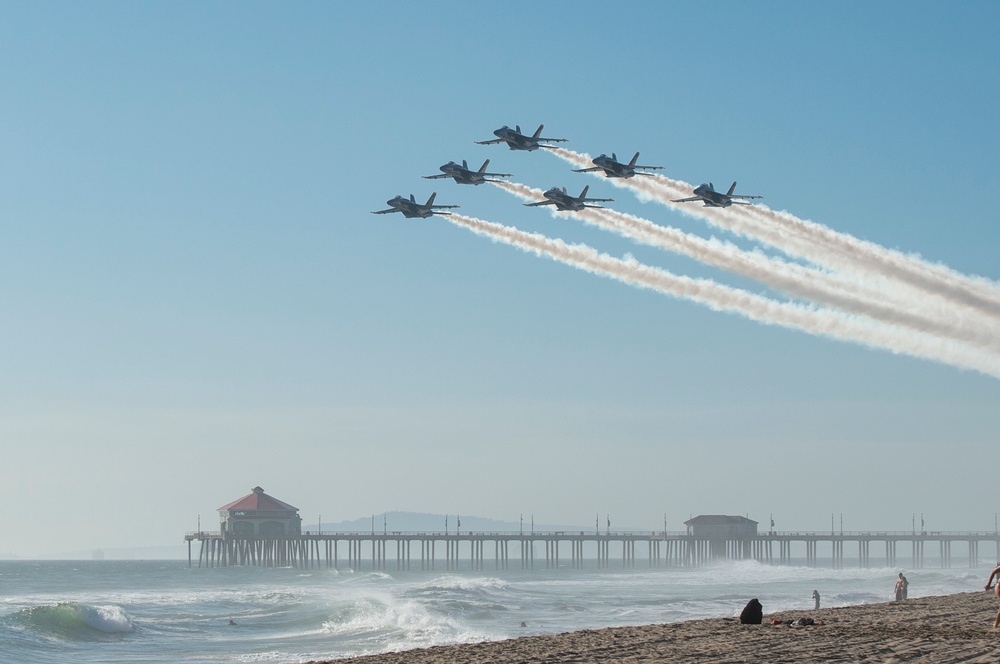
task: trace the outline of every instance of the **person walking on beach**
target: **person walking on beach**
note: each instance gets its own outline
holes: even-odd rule
[[[901,571],[895,584],[895,600],[905,600],[907,596],[908,581]]]
[[[993,588],[995,594],[1000,600],[1000,564],[991,572],[985,587],[987,591],[991,589],[991,585],[993,581],[994,577],[998,577],[998,583]],[[1000,625],[1000,611],[999,609],[993,627],[995,631]]]

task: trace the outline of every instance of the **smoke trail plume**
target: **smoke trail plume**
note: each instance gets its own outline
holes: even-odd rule
[[[1000,339],[989,330],[954,325],[954,317],[937,307],[925,315],[922,308],[910,304],[900,307],[894,306],[878,293],[873,293],[856,282],[800,265],[788,263],[757,252],[744,251],[735,245],[712,238],[707,240],[674,228],[660,226],[644,219],[610,209],[589,208],[579,212],[566,212],[571,216],[646,244],[684,255],[709,265],[748,277],[788,294],[887,322],[910,327],[916,330],[954,339],[995,355],[1000,351]],[[542,191],[514,182],[496,182],[497,186],[527,201],[542,199]]]
[[[786,212],[776,212],[762,205],[716,208],[672,203],[671,199],[689,196],[693,186],[685,182],[658,175],[621,180],[610,179],[615,186],[629,189],[644,198],[651,199],[734,233],[760,241],[789,255],[800,257],[817,265],[851,274],[862,273],[901,281],[916,289],[992,317],[995,325],[1000,313],[1000,284],[980,277],[970,277],[940,265],[835,231],[821,224],[800,219]],[[561,148],[552,148],[549,152],[578,167],[591,166],[589,156]]]
[[[708,280],[684,277],[631,260],[622,260],[600,253],[586,245],[570,245],[560,240],[506,226],[453,213],[443,218],[476,233],[538,255],[550,258],[595,274],[612,278],[632,286],[651,289],[667,295],[700,303],[714,310],[737,313],[757,322],[796,329],[813,334],[931,360],[1000,378],[1000,360],[971,352],[935,337],[832,310],[815,308],[787,302],[779,302]]]

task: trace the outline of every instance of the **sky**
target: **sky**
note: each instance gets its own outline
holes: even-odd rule
[[[663,166],[668,178],[760,195],[769,207],[966,274],[998,281],[1000,170],[996,110],[1000,105],[1000,8],[995,3],[595,2],[505,3],[9,2],[0,25],[0,480],[3,533],[0,551],[26,557],[76,550],[180,544],[185,532],[217,523],[216,509],[258,486],[325,524],[398,510],[583,525],[606,513],[620,527],[679,530],[692,514],[741,514],[783,530],[825,530],[835,514],[847,530],[906,530],[922,515],[929,530],[993,530],[1000,509],[992,460],[1000,429],[1000,380],[987,373],[759,322],[603,277],[481,237],[447,220],[370,215],[399,194],[461,206],[460,213],[783,301],[791,299],[759,282],[532,207],[500,188],[420,179],[451,159],[512,174],[516,183],[615,199],[613,209],[773,257],[780,252],[583,173],[551,153],[477,144],[503,124],[567,139],[566,149]]]

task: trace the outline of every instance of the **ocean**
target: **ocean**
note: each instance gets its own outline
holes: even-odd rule
[[[819,590],[823,607],[890,601],[897,573],[903,570],[909,580],[911,598],[982,589],[991,567],[914,570],[884,567],[838,569],[739,562],[696,568],[648,568],[638,559],[635,569],[550,569],[490,571],[407,571],[395,572],[251,567],[189,568],[185,561],[0,561],[0,662],[192,662],[301,662],[423,647],[615,626],[671,622],[697,618],[737,616],[750,597],[759,597],[766,611],[813,608],[812,590]]]

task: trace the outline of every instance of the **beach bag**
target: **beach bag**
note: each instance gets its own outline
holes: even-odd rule
[[[762,606],[757,598],[753,598],[748,603],[740,614],[740,624],[762,624],[763,616]]]

